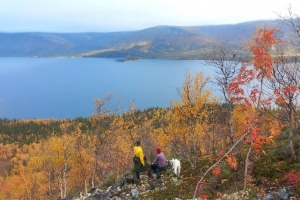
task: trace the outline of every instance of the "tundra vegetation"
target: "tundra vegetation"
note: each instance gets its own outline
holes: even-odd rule
[[[112,94],[95,99],[95,112],[91,117],[59,120],[16,120],[0,119],[0,165],[0,199],[52,199],[72,197],[81,190],[85,193],[91,188],[100,187],[108,178],[120,176],[132,170],[133,145],[135,140],[141,139],[147,160],[153,160],[156,147],[161,146],[168,158],[176,157],[182,159],[182,182],[180,186],[175,186],[176,190],[166,190],[159,193],[166,198],[176,197],[185,198],[200,197],[204,199],[218,196],[226,191],[245,190],[252,187],[255,180],[271,181],[283,184],[291,184],[300,193],[299,161],[300,155],[300,112],[298,103],[300,91],[300,68],[297,55],[285,54],[285,42],[277,37],[278,30],[266,26],[258,29],[246,48],[252,53],[251,59],[244,60],[233,52],[227,51],[225,43],[217,45],[207,53],[210,57],[209,65],[215,67],[218,72],[216,77],[210,77],[200,72],[193,74],[187,72],[181,88],[178,90],[181,100],[171,104],[169,108],[151,108],[144,110],[136,109],[133,101],[128,107],[127,111],[117,115],[118,105],[111,105]],[[205,84],[212,79],[219,85],[224,98],[213,97],[209,89],[205,89]]]

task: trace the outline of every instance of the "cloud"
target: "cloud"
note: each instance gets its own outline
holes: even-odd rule
[[[0,31],[41,31],[64,32],[103,31],[112,31],[135,30],[160,25],[174,25],[183,26],[236,23],[261,19],[274,19],[278,18],[276,13],[285,13],[290,3],[294,11],[300,10],[300,0],[289,0],[285,1],[279,0],[222,0],[186,0],[184,1],[174,0],[90,0],[86,1],[80,0],[0,0],[0,21],[1,27]]]

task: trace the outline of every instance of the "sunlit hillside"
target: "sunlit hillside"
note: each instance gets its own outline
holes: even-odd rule
[[[242,54],[249,57],[249,53],[246,48],[247,44],[258,27],[278,27],[282,32],[279,36],[289,38],[294,37],[293,32],[285,26],[282,26],[277,20],[266,20],[264,21],[254,21],[236,24],[186,27],[176,26],[161,26],[146,28],[148,29],[126,32],[88,33],[45,33],[41,32],[25,33],[0,33],[0,39],[1,43],[0,50],[0,56],[5,57],[61,57],[65,56],[76,57],[96,57],[125,58],[129,57],[144,58],[177,59],[206,59],[202,51],[208,49],[213,45],[226,42],[229,47]],[[290,51],[294,50],[295,46],[290,46]]]

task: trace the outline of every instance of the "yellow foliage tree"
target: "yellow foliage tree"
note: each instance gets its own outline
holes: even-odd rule
[[[210,105],[217,103],[217,100],[211,97],[211,91],[203,89],[205,85],[208,81],[209,77],[200,72],[195,74],[193,77],[191,73],[187,73],[184,81],[182,90],[180,92],[181,98],[181,102],[175,102],[172,104],[173,112],[170,124],[168,128],[168,132],[172,135],[172,139],[171,144],[174,151],[178,153],[179,156],[184,158],[188,160],[192,167],[192,168],[196,168],[196,161],[200,151],[203,150],[204,143],[203,137],[208,130],[208,121],[210,113]]]
[[[244,109],[242,105],[238,104],[234,107],[233,114],[233,125],[235,132],[236,137],[240,137],[242,135],[246,132],[247,132],[249,128],[247,120],[247,117],[254,114],[255,111],[253,107],[249,107],[249,109]]]

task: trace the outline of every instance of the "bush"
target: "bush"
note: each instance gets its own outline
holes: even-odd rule
[[[292,171],[287,174],[286,173],[285,179],[287,183],[288,184],[292,186],[296,189],[299,187],[300,190],[300,171],[297,172],[293,170],[294,171]]]

